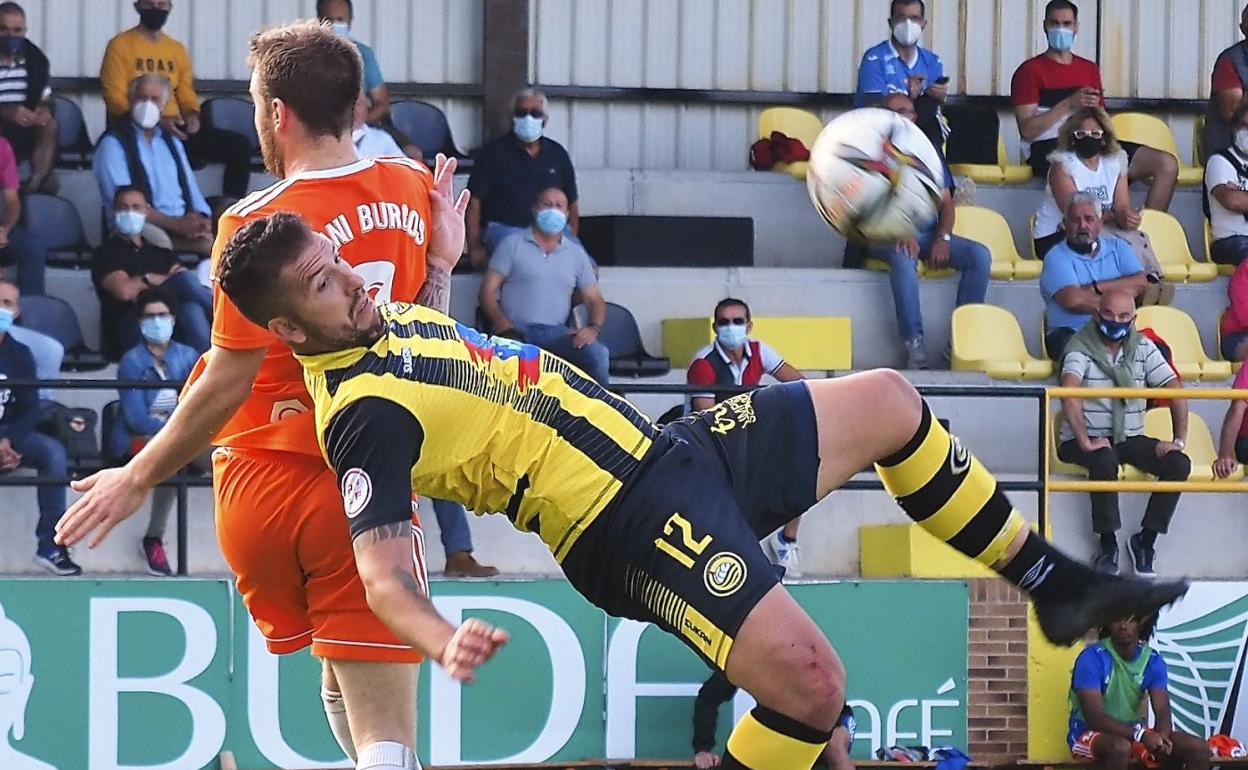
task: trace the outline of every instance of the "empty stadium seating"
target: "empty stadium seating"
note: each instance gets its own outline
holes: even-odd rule
[[[1033,358],[1027,349],[1017,320],[1006,310],[989,304],[970,304],[957,307],[952,314],[952,369],[962,371],[982,371],[995,379],[1010,380],[1037,380],[1052,377],[1054,366],[1050,360]]]
[[[1182,226],[1176,218],[1168,213],[1145,208],[1141,213],[1140,231],[1148,235],[1165,277],[1172,282],[1197,282],[1214,280],[1218,274],[1217,265],[1210,262],[1199,262],[1194,259],[1188,246],[1187,239]]]
[[[806,110],[788,107],[772,107],[762,111],[759,117],[758,126],[758,138],[769,138],[773,132],[777,131],[791,138],[800,140],[808,150],[813,147],[814,141],[824,126],[822,118]],[[777,163],[773,169],[777,171],[784,171],[799,179],[805,180],[808,163],[803,160],[792,163]]]
[[[1192,465],[1189,480],[1196,481],[1217,481],[1212,468],[1218,457],[1217,445],[1208,425],[1200,415],[1189,411],[1188,418],[1188,428],[1184,451],[1190,458]],[[1145,415],[1145,434],[1163,441],[1173,440],[1173,427],[1170,410],[1165,407],[1158,407],[1149,410]],[[1241,464],[1226,481],[1241,481],[1245,475]]]
[[[1230,362],[1211,358],[1207,355],[1198,330],[1191,317],[1177,308],[1166,306],[1144,306],[1137,311],[1136,328],[1151,328],[1169,345],[1175,367],[1185,380],[1194,381],[1224,380],[1230,377],[1232,372]]]
[[[1003,138],[998,135],[997,154],[997,164],[982,164],[964,163],[950,164],[950,169],[953,174],[968,177],[978,183],[995,184],[1022,184],[1032,178],[1032,171],[1029,165],[1010,163]]]
[[[1179,185],[1196,186],[1203,183],[1203,169],[1198,166],[1184,165],[1178,152],[1177,145],[1170,127],[1162,120],[1156,116],[1137,112],[1124,112],[1114,114],[1111,119],[1115,135],[1119,141],[1133,142],[1173,154],[1180,162],[1178,180]]]
[[[1018,253],[1009,225],[1001,214],[985,207],[964,205],[957,208],[953,232],[959,236],[980,242],[989,249],[992,255],[991,278],[1001,280],[1017,280],[1038,278],[1044,263],[1034,259],[1023,259]]]

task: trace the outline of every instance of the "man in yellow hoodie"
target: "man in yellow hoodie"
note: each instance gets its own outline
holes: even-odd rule
[[[171,85],[171,95],[162,114],[162,126],[186,142],[192,163],[197,168],[208,162],[221,162],[226,165],[222,191],[230,197],[243,198],[249,186],[251,147],[246,138],[232,132],[201,127],[200,100],[195,90],[192,63],[185,46],[178,40],[162,32],[173,6],[172,0],[137,0],[133,5],[141,20],[137,25],[114,36],[107,45],[101,65],[100,77],[109,123],[127,120],[129,115],[128,86],[136,77],[145,74],[156,74],[167,78]]]

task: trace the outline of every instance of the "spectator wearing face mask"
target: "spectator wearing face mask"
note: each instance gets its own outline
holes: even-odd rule
[[[712,318],[714,341],[696,353],[687,371],[687,383],[694,386],[711,387],[759,387],[765,374],[781,382],[803,379],[802,373],[789,364],[772,348],[765,343],[749,336],[753,328],[750,309],[744,300],[726,297],[715,306]],[[787,575],[799,575],[799,552],[797,537],[800,520],[799,516],[767,538],[764,543],[776,564],[784,568]],[[695,410],[709,409],[730,395],[708,391],[690,396],[690,407]]]
[[[1213,152],[1207,160],[1204,181],[1207,203],[1207,210],[1213,239],[1210,245],[1210,255],[1213,262],[1228,265],[1240,265],[1248,254],[1248,104],[1243,104],[1236,109],[1231,120],[1232,141],[1230,146]]]
[[[196,350],[171,340],[175,327],[174,300],[162,287],[143,289],[135,299],[141,340],[122,357],[118,371],[118,381],[170,381],[170,387],[155,389],[120,389],[120,418],[113,424],[111,435],[107,436],[110,457],[117,460],[129,459],[164,426],[175,409],[178,399],[177,384],[189,375],[198,357]],[[149,574],[167,576],[172,574],[163,543],[169,516],[176,499],[176,488],[159,486],[153,490],[149,524],[141,545]],[[201,470],[211,469],[207,454],[191,464]]]
[[[1036,177],[1046,177],[1049,167],[1049,155],[1055,148],[1060,127],[1073,112],[1082,107],[1105,107],[1102,78],[1096,63],[1071,52],[1079,27],[1077,5],[1069,0],[1049,0],[1045,7],[1044,28],[1048,45],[1046,51],[1022,63],[1014,73],[1011,84],[1011,98],[1021,138],[1029,153],[1029,162]],[[1165,211],[1169,208],[1177,181],[1178,159],[1170,153],[1134,143],[1123,142],[1122,147],[1129,161],[1128,173],[1130,181],[1148,181],[1150,186],[1144,207]]]
[[[58,125],[51,108],[50,65],[45,54],[27,38],[26,14],[17,2],[2,2],[0,6],[0,119],[3,123],[3,133],[12,145],[17,159],[31,163],[31,175],[25,186],[26,191],[55,193],[59,187],[52,168],[56,160]]]
[[[549,187],[538,193],[532,212],[533,225],[506,238],[494,252],[479,293],[480,306],[494,333],[532,343],[578,366],[601,385],[609,383],[609,349],[598,339],[606,314],[606,305],[593,270],[593,264],[583,247],[565,235],[569,202],[561,188]],[[589,312],[589,325],[578,329],[568,328],[567,320],[571,312],[573,292],[580,292]]]
[[[532,223],[533,206],[539,192],[549,187],[558,187],[567,199],[567,223],[563,235],[580,245],[576,236],[579,226],[578,190],[574,168],[565,147],[542,134],[549,117],[547,98],[540,90],[526,87],[513,97],[513,132],[490,141],[478,151],[468,185],[472,196],[466,216],[467,235],[471,265],[477,269],[485,268],[489,257],[503,240],[516,233],[525,231]]]
[[[146,74],[162,76],[170,82],[172,96],[161,105],[159,118],[164,130],[185,143],[192,163],[197,168],[211,162],[219,162],[225,165],[222,187],[225,195],[242,199],[247,193],[250,176],[251,147],[247,138],[233,132],[205,127],[201,123],[199,98],[195,89],[192,61],[184,45],[162,31],[173,8],[173,0],[136,0],[133,7],[139,16],[139,24],[113,37],[108,43],[101,63],[100,78],[109,124],[126,123],[131,109],[128,88],[136,77]]]
[[[101,303],[101,324],[105,353],[113,358],[140,343],[138,296],[147,287],[162,286],[176,304],[179,338],[196,351],[203,352],[210,345],[211,293],[193,272],[185,269],[170,250],[150,243],[142,235],[150,208],[142,191],[132,185],[118,188],[113,198],[112,217],[113,231],[94,252],[92,259],[92,278]]]
[[[937,147],[941,147],[948,135],[948,128],[940,109],[948,94],[948,81],[942,61],[935,52],[920,45],[927,24],[925,0],[891,0],[888,24],[892,36],[865,52],[859,67],[854,102],[854,108],[871,106],[893,94],[905,95],[913,102],[917,111],[916,121]]]
[[[100,140],[94,158],[94,171],[103,201],[112,201],[119,186],[134,186],[143,191],[150,204],[144,236],[157,245],[177,251],[210,256],[213,240],[211,210],[199,187],[182,140],[165,129],[160,120],[161,109],[169,97],[169,82],[161,76],[140,75],[129,86],[130,119],[113,125]]]

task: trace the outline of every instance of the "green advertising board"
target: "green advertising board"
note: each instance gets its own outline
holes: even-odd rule
[[[220,751],[229,749],[243,768],[349,767],[329,734],[319,699],[319,664],[305,653],[279,658],[268,654],[228,580],[7,580],[0,582],[0,765],[4,770],[190,770],[213,766]],[[708,669],[684,646],[647,625],[607,618],[559,579],[527,582],[434,582],[434,600],[448,619],[478,616],[506,628],[513,639],[471,686],[459,687],[434,666],[423,666],[418,704],[420,755],[428,765],[467,762],[534,762],[592,757],[677,757],[689,755],[692,698]],[[793,593],[831,638],[849,671],[849,692],[860,726],[853,753],[864,756],[882,744],[914,743],[966,745],[967,589],[958,582],[844,582],[793,586]],[[721,744],[734,718],[751,706],[741,693],[720,719]]]

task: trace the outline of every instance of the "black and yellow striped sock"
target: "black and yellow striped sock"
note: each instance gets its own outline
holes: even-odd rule
[[[831,731],[821,731],[761,706],[756,706],[739,721],[728,739],[725,753],[720,764],[721,770],[809,770],[822,753],[831,735]]]
[[[991,473],[935,420],[925,401],[919,429],[902,450],[876,463],[884,485],[910,517],[926,530],[962,553],[990,567],[1039,601],[1072,597],[1096,578],[1091,570],[1061,553],[1038,534],[1029,531],[1023,546],[1008,563],[1001,563],[1011,542],[1027,524],[999,490]]]

